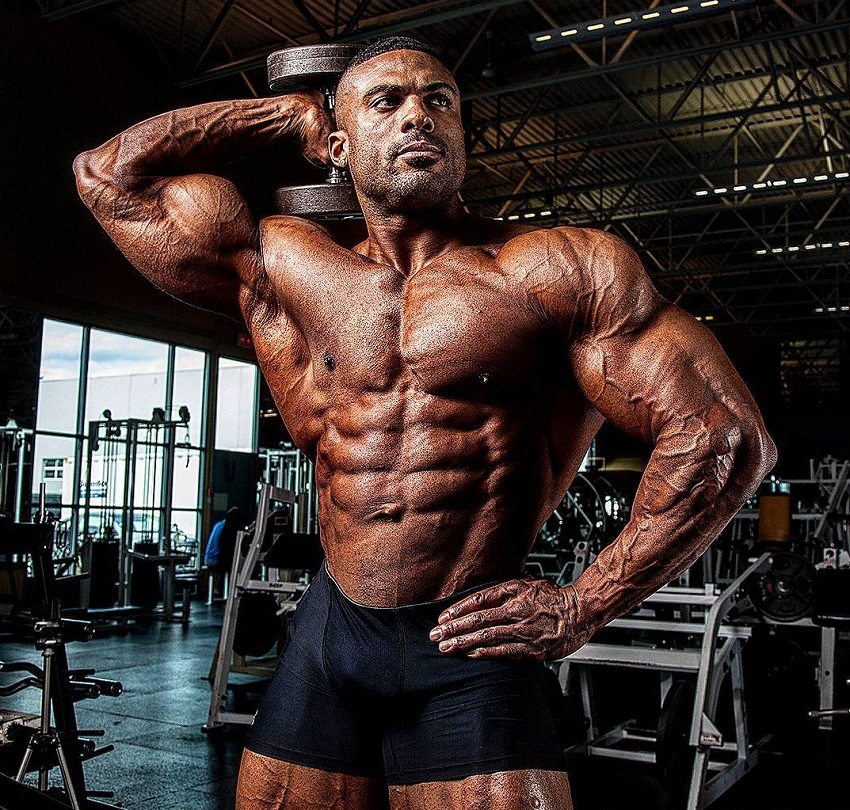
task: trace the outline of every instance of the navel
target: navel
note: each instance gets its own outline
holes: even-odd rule
[[[404,512],[404,507],[398,503],[388,503],[381,506],[367,516],[368,520],[380,520],[393,522],[397,522],[402,519]]]

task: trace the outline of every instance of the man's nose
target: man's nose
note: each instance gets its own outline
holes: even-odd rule
[[[434,123],[423,104],[420,98],[413,98],[407,103],[402,121],[402,131],[419,130],[427,132],[432,132],[434,128]]]

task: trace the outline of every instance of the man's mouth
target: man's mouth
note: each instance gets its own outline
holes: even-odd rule
[[[406,145],[400,148],[398,154],[412,157],[416,156],[435,157],[443,155],[443,150],[437,146],[427,141],[418,141]]]

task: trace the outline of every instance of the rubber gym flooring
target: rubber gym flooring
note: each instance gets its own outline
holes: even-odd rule
[[[79,701],[75,708],[80,729],[103,729],[98,745],[111,745],[115,748],[83,764],[89,790],[114,791],[108,801],[130,810],[232,810],[244,728],[235,725],[210,733],[204,733],[211,691],[208,676],[223,614],[223,605],[193,604],[189,627],[157,621],[144,629],[134,629],[124,635],[104,633],[89,642],[68,644],[70,668],[94,668],[96,676],[121,681],[123,695]],[[820,731],[803,722],[803,732],[781,735],[765,745],[756,768],[710,806],[714,810],[849,810],[850,798],[847,782],[850,765],[850,725],[844,717],[832,732]],[[647,764],[571,756],[573,794],[576,810],[673,810],[685,806],[661,790]],[[2,708],[37,713],[40,691],[29,689],[2,700]],[[28,660],[41,664],[40,655],[30,646],[8,643],[0,646],[0,661]],[[236,688],[229,697],[237,711],[250,710],[259,690]],[[236,680],[258,683],[255,678],[240,675]],[[52,770],[53,780],[58,781],[58,769]]]

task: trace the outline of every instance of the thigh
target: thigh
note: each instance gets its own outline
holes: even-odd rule
[[[384,810],[387,806],[387,789],[382,780],[330,772],[278,760],[245,749],[241,762],[237,789],[236,810],[328,810],[333,807],[348,810]]]
[[[409,785],[395,785],[390,787],[390,810],[532,810],[572,810],[573,806],[567,774],[561,771],[533,770],[518,770],[490,774],[470,776],[460,780],[424,783]]]

